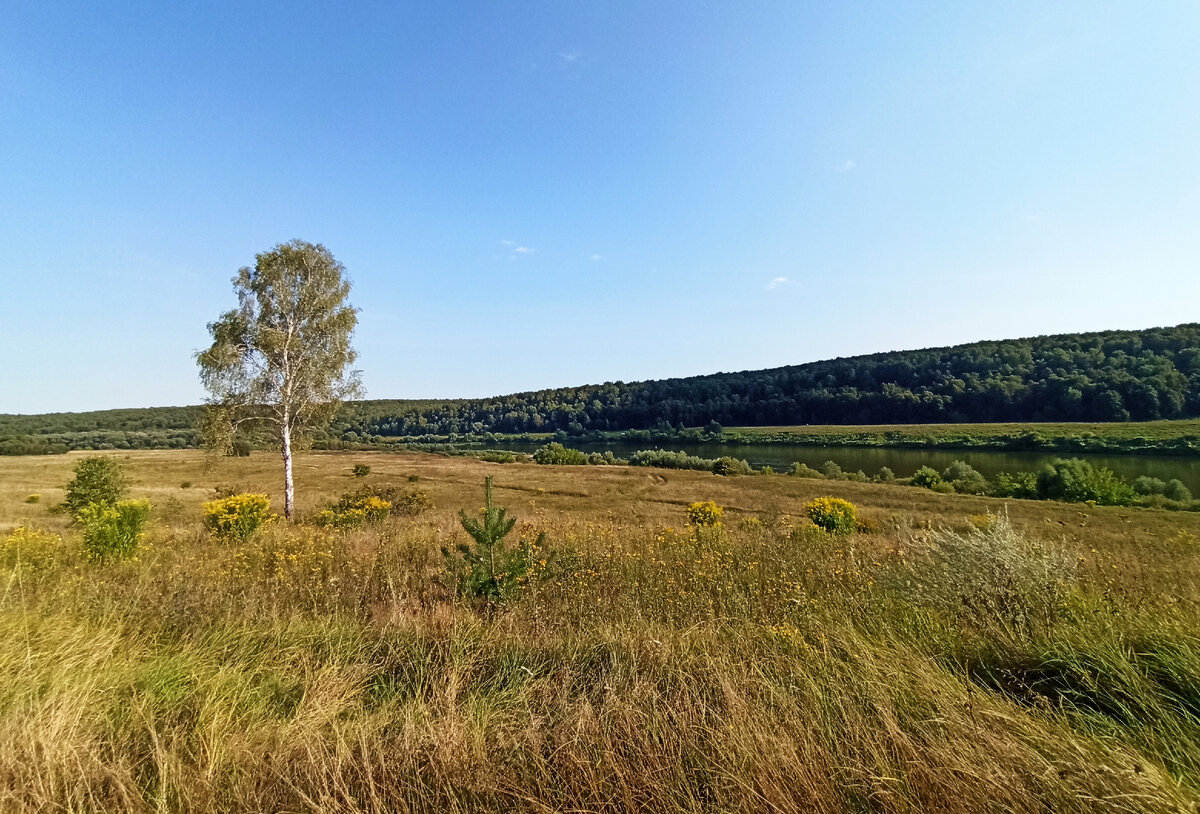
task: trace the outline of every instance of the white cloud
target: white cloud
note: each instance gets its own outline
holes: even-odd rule
[[[853,171],[856,167],[856,162],[848,159],[838,166],[837,169],[838,172],[846,172]]]
[[[769,290],[773,290],[781,286],[789,284],[790,280],[785,277],[776,277],[771,280],[766,287]]]
[[[560,52],[559,57],[565,65],[570,65],[578,61],[580,56],[577,52]]]
[[[500,241],[500,245],[509,246],[515,245],[515,241],[504,239]]]
[[[594,254],[589,258],[593,262],[597,262],[601,260],[602,258],[603,257],[599,254]]]
[[[531,248],[524,246],[519,246],[514,249],[515,253],[525,254],[532,253],[534,250]]]

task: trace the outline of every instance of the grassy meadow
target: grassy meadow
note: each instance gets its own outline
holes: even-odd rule
[[[218,493],[267,491],[282,505],[280,464],[275,455],[214,459],[194,450],[117,453],[131,479],[131,494],[154,504],[147,538],[133,560],[103,564],[87,561],[66,514],[54,511],[81,453],[0,460],[0,811],[645,812],[1155,812],[1200,810],[1200,514],[947,495],[895,485],[621,467],[557,467],[416,454],[312,452],[296,461],[298,524],[275,523],[243,542],[216,541],[203,525],[201,505]],[[478,513],[486,474],[495,477],[495,501],[519,519],[509,542],[526,541],[534,553],[518,590],[495,604],[456,592],[441,550],[469,542],[457,512]],[[347,531],[306,521],[363,484],[422,490],[431,507]],[[857,532],[831,537],[803,517],[806,502],[829,494],[858,507]],[[711,500],[725,509],[719,527],[687,526],[688,504]]]

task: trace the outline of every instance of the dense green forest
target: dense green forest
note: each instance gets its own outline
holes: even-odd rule
[[[1200,415],[1200,325],[1188,324],[1170,328],[1060,335],[861,356],[764,370],[632,383],[616,383],[522,393],[488,399],[427,404],[417,411],[400,402],[368,401],[346,406],[336,427],[357,437],[493,432],[508,433],[640,429],[704,425],[714,421],[727,426],[1053,421],[1143,421]]]
[[[1200,323],[1166,328],[1059,335],[868,355],[771,369],[631,383],[618,382],[514,394],[484,399],[432,401],[376,400],[347,403],[328,432],[328,440],[369,443],[384,438],[512,433],[589,432],[706,426],[714,422],[727,426],[778,426],[812,424],[895,424],[1052,421],[1141,421],[1200,416]],[[0,415],[0,453],[16,454],[61,451],[66,448],[177,448],[197,445],[200,407],[172,407],[24,416]]]

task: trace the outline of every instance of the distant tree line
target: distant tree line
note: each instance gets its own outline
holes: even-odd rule
[[[1055,421],[1140,421],[1200,415],[1200,324],[1187,324],[1169,328],[1060,335],[861,356],[772,369],[633,383],[618,383],[530,392],[487,399],[418,403],[371,401],[348,404],[334,424],[335,432],[350,441],[382,437],[492,433],[574,432],[704,426],[714,422],[728,426]]]
[[[315,435],[319,445],[373,443],[382,439],[560,432],[570,435],[617,430],[669,430],[684,427],[1058,421],[1140,421],[1200,416],[1200,323],[1166,328],[1059,335],[860,356],[764,370],[630,383],[619,382],[521,393],[484,399],[432,401],[378,400],[345,403],[327,432]],[[200,407],[174,407],[31,416],[0,416],[0,452],[25,448],[31,443],[79,448],[162,448],[199,446]]]
[[[192,406],[183,407],[139,408],[73,413],[58,413],[35,415],[0,415],[0,455],[58,454],[77,449],[162,449],[197,447],[201,441],[198,425],[204,408]]]

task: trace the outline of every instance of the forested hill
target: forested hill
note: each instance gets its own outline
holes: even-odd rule
[[[414,411],[403,402],[363,402],[346,406],[337,428],[363,437],[458,433],[614,430],[719,423],[725,426],[1030,421],[1137,421],[1200,415],[1200,323],[1167,328],[1058,335],[867,355],[757,371],[546,390],[486,399],[431,404]]]
[[[725,426],[1045,421],[1121,421],[1200,416],[1200,324],[1187,324],[1169,328],[1060,335],[868,355],[764,370],[632,383],[614,383],[530,392],[485,399],[433,401],[366,401],[347,404],[329,431],[332,438],[371,441],[376,437],[564,431],[571,432],[699,426],[715,421]],[[200,407],[172,407],[24,416],[0,415],[0,453],[59,451],[65,448],[144,448],[196,446]]]

